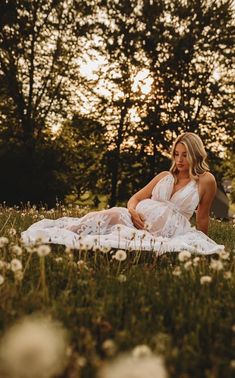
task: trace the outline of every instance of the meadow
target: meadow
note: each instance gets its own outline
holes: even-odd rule
[[[235,223],[211,220],[209,232],[209,236],[219,243],[225,245],[225,251],[219,255],[202,256],[186,252],[166,254],[159,256],[151,252],[102,250],[72,250],[57,245],[45,246],[39,245],[31,248],[23,246],[19,234],[35,221],[45,218],[56,219],[61,216],[80,216],[87,212],[87,208],[57,206],[50,210],[29,206],[22,209],[16,207],[10,208],[3,205],[0,209],[0,333],[2,338],[9,328],[25,315],[39,314],[60,322],[67,331],[69,350],[67,354],[67,365],[55,376],[67,378],[81,377],[88,378],[96,377],[101,368],[115,360],[120,354],[136,352],[139,358],[150,356],[159,356],[164,362],[166,376],[174,378],[231,378],[235,376],[235,254]],[[155,376],[140,372],[139,377],[147,378]],[[0,376],[5,378],[7,373],[0,366]]]

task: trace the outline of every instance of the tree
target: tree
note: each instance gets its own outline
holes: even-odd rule
[[[0,94],[2,100],[0,107],[1,127],[0,136],[3,145],[7,136],[10,145],[2,151],[6,152],[2,160],[1,167],[5,173],[5,179],[2,189],[1,201],[8,198],[8,185],[14,186],[14,180],[18,175],[18,166],[17,161],[21,161],[21,169],[24,173],[18,181],[23,182],[18,188],[18,192],[11,200],[25,200],[28,194],[28,200],[38,198],[38,195],[34,194],[35,188],[43,181],[41,177],[48,178],[48,173],[51,180],[55,177],[53,173],[58,167],[62,167],[59,156],[59,149],[56,154],[53,147],[50,154],[49,144],[52,148],[53,126],[62,123],[63,119],[71,116],[74,110],[74,93],[81,83],[78,60],[83,50],[82,39],[90,29],[87,19],[93,13],[88,1],[82,3],[75,0],[17,0],[1,1],[0,8],[0,75],[2,84]],[[54,193],[52,181],[50,190],[49,186],[42,196],[46,201]],[[43,165],[39,160],[45,152],[44,161],[50,159],[51,164]],[[15,163],[11,158],[11,149],[18,159]],[[51,152],[55,158],[51,160]],[[35,179],[35,172],[39,174]],[[60,186],[63,187],[63,179]],[[57,180],[53,185],[57,186]],[[64,189],[58,192],[64,193]]]

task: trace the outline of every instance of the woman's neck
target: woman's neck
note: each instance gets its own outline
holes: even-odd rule
[[[179,179],[189,179],[190,178],[189,173],[189,171],[186,171],[182,172],[178,172],[177,177]]]

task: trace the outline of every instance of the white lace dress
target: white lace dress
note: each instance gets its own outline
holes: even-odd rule
[[[151,198],[140,201],[135,209],[144,216],[146,226],[146,230],[138,230],[133,224],[127,208],[119,207],[114,207],[106,210],[91,212],[81,218],[65,217],[56,220],[44,219],[31,225],[27,230],[22,233],[22,240],[27,245],[36,244],[39,240],[43,243],[48,243],[61,244],[71,248],[118,248],[130,250],[137,250],[154,251],[160,254],[167,252],[176,252],[182,250],[187,250],[193,253],[202,254],[207,254],[218,253],[224,249],[224,245],[219,245],[202,232],[191,226],[189,220],[198,206],[199,200],[198,187],[196,181],[192,180],[186,185],[171,196],[174,185],[174,178],[170,172],[160,180],[155,186],[152,192]],[[76,228],[76,232],[72,231]]]

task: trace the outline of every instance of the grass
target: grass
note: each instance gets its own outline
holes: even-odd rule
[[[164,356],[169,377],[190,378],[228,378],[234,376],[234,349],[235,277],[234,273],[235,257],[235,229],[233,223],[213,220],[210,226],[209,236],[220,244],[225,244],[228,255],[201,256],[195,260],[195,254],[186,262],[180,262],[177,253],[167,254],[157,257],[152,253],[127,252],[127,258],[121,262],[114,260],[111,252],[67,250],[62,246],[53,245],[51,253],[44,257],[39,257],[37,253],[29,253],[24,247],[22,254],[18,255],[12,249],[13,245],[20,245],[20,232],[26,229],[29,225],[43,217],[54,218],[61,216],[80,216],[89,210],[59,207],[51,211],[29,207],[23,210],[3,206],[0,210],[0,236],[6,236],[10,242],[0,248],[1,260],[10,263],[14,257],[22,262],[23,279],[14,274],[9,266],[2,267],[0,273],[5,278],[0,288],[0,328],[1,334],[20,317],[36,312],[50,315],[54,318],[60,320],[69,331],[72,353],[69,365],[63,377],[72,377],[77,370],[82,378],[93,378],[103,362],[111,358],[104,348],[104,342],[110,339],[114,341],[116,350],[114,357],[121,352],[130,350],[137,345],[147,344],[154,353]],[[211,276],[212,282],[205,284],[200,284],[201,276]],[[215,260],[222,262],[221,269],[215,269],[210,263]]]

